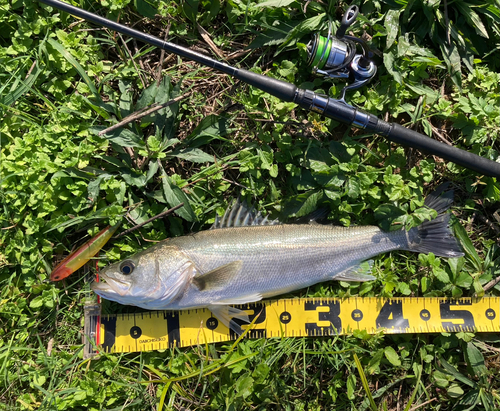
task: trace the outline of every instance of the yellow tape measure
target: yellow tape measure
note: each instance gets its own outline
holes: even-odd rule
[[[463,298],[455,299],[428,297],[418,298],[414,297],[385,299],[381,298],[361,298],[353,297],[344,299],[330,298],[302,298],[265,301],[241,306],[255,322],[247,334],[248,338],[327,336],[351,333],[355,330],[364,330],[370,333],[425,333],[466,331],[471,332],[500,332],[500,297],[488,297],[480,299]],[[180,311],[156,311],[128,314],[100,315],[99,305],[86,307],[85,324],[85,333],[93,341],[86,344],[86,357],[97,354],[93,347],[98,346],[97,351],[112,352],[130,352],[147,351],[234,340],[239,336],[217,320],[209,310],[203,309]],[[245,330],[248,326],[236,319]]]

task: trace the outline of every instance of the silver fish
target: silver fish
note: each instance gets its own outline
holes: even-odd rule
[[[449,227],[449,214],[445,213],[453,198],[453,191],[440,191],[428,196],[424,204],[438,211],[438,217],[408,231],[404,230],[385,232],[375,226],[339,227],[314,223],[306,224],[280,224],[275,221],[269,221],[240,203],[227,212],[222,219],[217,218],[212,229],[181,237],[168,239],[119,263],[110,265],[99,274],[105,282],[92,283],[92,289],[103,298],[148,309],[158,309],[177,310],[199,308],[208,308],[222,323],[240,333],[241,329],[231,318],[236,317],[248,322],[246,312],[229,306],[253,302],[310,286],[325,281],[335,280],[350,281],[366,281],[375,279],[363,263],[376,255],[395,250],[404,250],[427,253],[432,251],[436,256],[457,257],[464,255]]]

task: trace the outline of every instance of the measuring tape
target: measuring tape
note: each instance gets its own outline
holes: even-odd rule
[[[272,300],[238,306],[247,312],[252,323],[251,327],[237,320],[244,330],[250,327],[246,337],[250,338],[331,336],[351,333],[356,330],[363,330],[370,334],[381,332],[393,334],[402,333],[470,332],[500,332],[500,297],[487,297],[480,299],[463,298],[455,299],[432,297],[379,298],[369,297],[352,297],[347,299],[329,298],[307,298]],[[216,319],[208,309],[177,311],[153,311],[125,314],[101,315],[99,304],[85,306],[85,334],[87,338],[84,355],[88,358],[100,352],[131,352],[148,351],[235,340],[239,336]]]

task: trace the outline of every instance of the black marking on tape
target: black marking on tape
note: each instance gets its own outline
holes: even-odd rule
[[[168,347],[171,348],[179,346],[181,341],[180,334],[179,312],[175,311],[164,312],[164,318],[167,322],[168,343]]]
[[[210,330],[214,330],[218,327],[219,323],[216,317],[211,317],[207,319],[206,324],[207,328]]]
[[[492,308],[488,308],[485,313],[486,318],[489,320],[494,320],[496,317],[496,312]]]
[[[431,319],[431,314],[428,309],[424,309],[420,311],[420,317],[422,320],[427,322],[428,321]]]
[[[141,328],[137,326],[132,326],[130,330],[130,335],[133,339],[137,339],[141,337],[142,333],[142,329]]]
[[[104,352],[110,352],[115,343],[117,317],[113,316],[114,317],[108,316],[101,316],[101,323],[104,327],[104,341],[102,345]]]
[[[306,301],[303,308],[307,311],[316,311],[317,307],[329,307],[329,312],[318,312],[317,322],[305,324],[305,331],[308,336],[314,336],[333,335],[342,331],[342,323],[340,317],[340,303],[337,301],[330,301],[325,300],[321,301]],[[331,324],[327,326],[320,326],[316,323],[321,321],[326,321]]]
[[[251,330],[246,334],[246,338],[267,338],[267,329],[258,327],[259,324],[265,323],[266,319],[266,305],[260,302],[256,303],[247,304],[243,306],[239,306],[237,307],[243,310],[253,310],[253,314],[249,315],[249,321],[252,323],[257,316],[257,319],[254,324]],[[248,324],[240,319],[233,318],[231,321],[239,325],[240,327]],[[230,330],[230,339],[237,339],[238,335],[232,330]]]
[[[445,300],[440,302],[440,312],[442,323],[442,327],[449,332],[456,332],[465,331],[469,332],[475,330],[475,323],[473,315],[469,310],[463,309],[453,309],[456,307],[472,306],[472,301],[467,300],[465,301]],[[453,320],[463,321],[463,324],[455,324]],[[444,320],[452,320],[450,321],[442,321]]]
[[[363,318],[363,312],[361,310],[357,309],[356,309],[352,311],[351,316],[352,319],[357,322],[361,321]]]
[[[286,311],[285,311],[280,314],[280,322],[284,324],[286,324],[290,323],[291,319],[292,318],[290,313]]]
[[[380,311],[378,316],[376,320],[376,328],[385,328],[403,331],[409,327],[409,323],[408,319],[405,319],[403,313],[403,302],[400,300],[387,300]]]

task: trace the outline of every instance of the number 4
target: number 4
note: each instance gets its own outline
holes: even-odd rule
[[[402,301],[387,301],[382,308],[376,320],[376,328],[387,328],[403,330],[409,327],[409,323],[408,319],[405,319],[403,315],[403,306]]]

